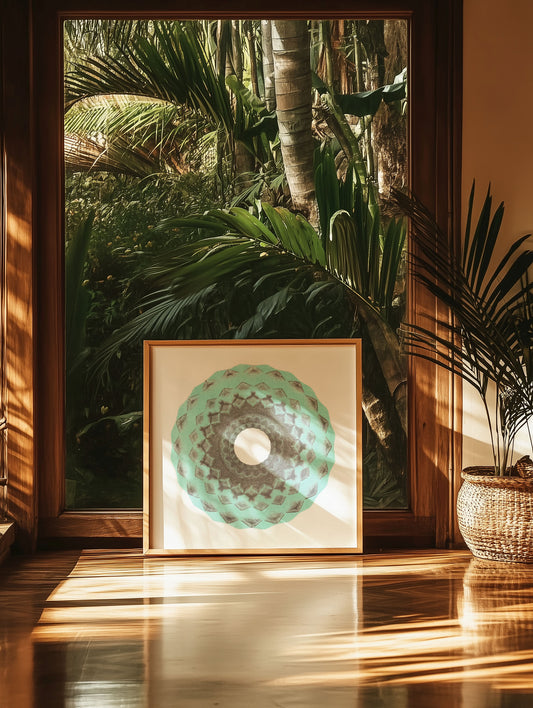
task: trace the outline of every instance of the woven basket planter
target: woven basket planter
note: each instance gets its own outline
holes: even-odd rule
[[[533,563],[533,479],[525,479],[518,477],[499,477],[489,473],[493,468],[485,467],[466,468],[462,474],[463,484],[459,492],[457,502],[457,511],[459,527],[465,541],[474,556],[495,561]]]

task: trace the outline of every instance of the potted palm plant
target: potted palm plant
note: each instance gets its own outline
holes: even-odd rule
[[[396,193],[395,198],[402,211],[410,217],[412,246],[410,259],[414,278],[446,307],[449,317],[424,326],[419,324],[404,324],[401,329],[406,348],[411,354],[434,361],[473,386],[480,395],[486,415],[492,451],[491,465],[464,469],[457,505],[459,527],[467,545],[475,556],[500,561],[533,562],[533,463],[528,455],[513,463],[514,442],[517,434],[533,418],[533,284],[531,280],[533,252],[527,245],[528,235],[516,239],[500,259],[496,252],[504,208],[502,202],[492,214],[492,199],[489,188],[476,222],[473,218],[474,186],[470,195],[463,245],[455,254],[448,240],[424,205],[414,197]]]

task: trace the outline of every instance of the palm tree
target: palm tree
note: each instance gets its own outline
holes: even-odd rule
[[[274,65],[272,43],[272,24],[271,20],[261,20],[261,38],[262,56],[263,78],[264,91],[263,96],[266,106],[269,111],[275,110],[276,106],[275,86]]]
[[[450,250],[448,240],[420,200],[395,192],[396,203],[411,218],[411,233],[413,242],[412,263],[415,278],[450,311],[453,320],[436,320],[436,327],[406,324],[402,327],[403,337],[410,353],[436,363],[471,384],[481,397],[489,426],[495,474],[504,475],[511,461],[514,440],[519,430],[530,422],[533,415],[533,283],[531,277],[533,250],[524,248],[530,234],[517,239],[499,261],[496,256],[496,248],[504,211],[502,202],[491,216],[492,200],[489,188],[477,221],[473,224],[474,185],[470,196],[463,249],[459,255]]]
[[[272,45],[275,81],[276,109],[282,153],[286,176],[295,210],[302,212],[313,224],[317,223],[318,214],[315,200],[313,158],[314,152],[314,143],[311,130],[312,116],[312,102],[309,33],[306,22],[301,20],[274,20],[272,24]]]

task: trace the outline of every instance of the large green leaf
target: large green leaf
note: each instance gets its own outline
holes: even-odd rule
[[[334,98],[337,104],[344,113],[360,117],[371,116],[375,115],[382,102],[389,103],[402,100],[406,98],[406,81],[405,80],[385,85],[374,90],[355,93],[356,94],[335,94]],[[313,75],[313,86],[321,95],[327,93],[328,89],[325,84],[315,72]]]

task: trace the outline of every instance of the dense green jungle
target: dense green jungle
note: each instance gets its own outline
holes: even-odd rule
[[[391,188],[407,188],[407,23],[402,20],[264,20],[131,21],[75,19],[64,22],[65,170],[66,496],[68,509],[142,507],[142,342],[146,339],[320,338],[361,337],[363,342],[363,484],[365,508],[405,508],[407,504],[407,364],[396,332],[406,313],[405,250],[406,226],[388,198]]]

